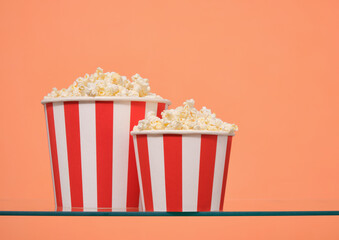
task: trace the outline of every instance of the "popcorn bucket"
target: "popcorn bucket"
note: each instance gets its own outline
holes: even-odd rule
[[[159,115],[171,103],[167,100],[131,97],[74,97],[70,98],[60,98],[42,101],[45,111],[53,181],[55,201],[57,210],[66,211],[139,211],[139,188],[133,143],[130,132],[140,119],[144,119],[147,112],[154,111]]]
[[[132,131],[136,156],[139,181],[141,192],[143,208],[147,211],[187,212],[204,211],[222,211],[224,199],[229,160],[232,140],[232,136],[222,132],[202,131],[165,130],[163,131]]]

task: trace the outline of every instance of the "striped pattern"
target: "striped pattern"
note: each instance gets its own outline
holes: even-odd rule
[[[143,206],[146,211],[167,211],[171,212],[192,211],[222,211],[224,198],[231,146],[232,136],[218,135],[175,135],[170,134],[152,135],[138,134],[133,136],[136,155],[137,169],[139,176],[141,194],[143,201]]]
[[[57,102],[45,104],[45,113],[51,162],[52,174],[56,205],[58,210],[69,211],[135,211],[143,206],[142,200],[139,196],[139,187],[133,140],[130,132],[139,120],[143,119],[148,111],[153,111],[159,114],[168,106],[164,103],[150,102],[105,101],[81,102],[76,101],[72,102]]]

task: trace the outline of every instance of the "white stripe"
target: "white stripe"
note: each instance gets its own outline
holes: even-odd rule
[[[84,208],[83,210],[87,212],[97,212],[97,207],[95,208]]]
[[[139,197],[139,204],[138,209],[139,207],[139,212],[143,212],[142,202],[142,198],[140,194]]]
[[[59,167],[60,179],[61,191],[63,207],[63,211],[71,211],[71,199],[70,190],[69,173],[68,162],[67,145],[65,125],[64,106],[62,102],[54,102],[53,105],[54,114],[55,130],[57,150]]]
[[[182,186],[183,188],[182,193],[183,211],[197,211],[198,192],[199,180],[200,157],[201,139],[201,135],[183,135],[182,138]]]
[[[135,135],[133,137],[135,153],[136,161],[137,171],[138,175],[138,179],[140,191],[142,206],[142,210],[144,211],[146,210],[145,206],[143,190],[142,183],[141,172],[140,168],[139,155],[137,143],[137,139]]]
[[[95,107],[95,103],[79,102],[79,114],[80,130],[81,152],[82,179],[83,189],[83,206],[85,211],[93,210],[97,210],[97,178],[96,155],[96,122]]]
[[[166,196],[165,179],[164,158],[164,154],[163,135],[156,135],[152,136],[147,136],[149,156],[149,161],[151,181],[152,190],[153,204],[154,211],[167,211],[166,204]]]
[[[225,162],[227,143],[228,136],[223,136],[219,135],[217,139],[216,156],[215,161],[215,165],[213,183],[212,195],[211,206],[211,211],[219,211],[220,204],[221,198],[221,193],[222,187],[223,177]]]
[[[155,114],[156,116],[157,112],[158,103],[154,102],[146,102],[145,113],[145,117],[146,117],[148,112],[153,111]]]
[[[165,110],[167,110],[169,105],[167,104],[165,104]]]
[[[130,132],[130,122],[131,102],[114,102],[113,113],[113,156],[112,197],[112,210],[126,211],[127,189],[128,167],[129,142]]]
[[[49,130],[48,121],[47,112],[46,103],[44,106],[45,113],[45,117],[47,130],[48,143],[49,149],[50,163],[52,175],[50,176],[52,176],[53,188],[54,196],[55,210],[57,209],[56,192],[55,188],[54,173],[52,158],[51,151],[50,141]],[[53,108],[52,109],[53,111]]]
[[[140,169],[138,170],[139,186],[140,192],[139,207],[139,211],[145,211],[144,198],[143,199],[142,185],[139,173],[140,173]],[[158,103],[154,102],[146,102],[145,107],[145,117],[146,117],[148,112],[153,111],[156,115],[157,113]],[[138,157],[137,148],[137,146],[135,146],[135,153],[136,157]],[[139,164],[138,160],[136,160],[137,164]],[[136,143],[136,139],[134,144],[135,145]]]

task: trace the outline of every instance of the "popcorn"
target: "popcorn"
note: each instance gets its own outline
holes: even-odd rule
[[[205,107],[203,107],[199,112],[194,106],[195,103],[193,99],[190,99],[183,103],[183,106],[180,106],[175,109],[164,110],[161,114],[163,119],[158,118],[154,112],[148,112],[145,119],[139,121],[138,125],[134,127],[133,131],[154,130],[188,130],[211,131],[220,131],[225,132],[229,134],[234,134],[234,132],[238,130],[238,127],[234,124],[224,122],[220,119],[216,118],[215,114]]]
[[[121,76],[117,73],[111,72],[104,73],[102,68],[98,67],[95,73],[90,75],[85,73],[85,76],[77,78],[73,84],[69,88],[65,89],[58,90],[55,88],[53,88],[51,93],[44,97],[45,99],[67,97],[84,97],[107,96],[136,97],[143,97],[163,99],[161,97],[155,94],[150,92],[149,79],[143,78],[138,74],[132,75],[132,81],[128,80],[126,76]]]

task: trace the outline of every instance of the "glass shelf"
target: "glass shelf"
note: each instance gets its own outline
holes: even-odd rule
[[[124,216],[128,217],[143,216],[152,216],[175,217],[204,217],[211,216],[209,217],[226,216],[331,216],[335,215],[339,216],[339,211],[252,211],[226,212],[228,211],[220,212],[72,212],[50,211],[0,211],[0,216]]]
[[[223,212],[137,212],[131,211],[125,212],[117,210],[112,212],[76,211],[56,211],[54,208],[53,199],[0,199],[0,216],[116,216],[135,217],[140,216],[179,217],[195,217],[246,216],[339,216],[339,199],[324,199],[316,200],[312,199],[304,200],[301,199],[297,200],[270,200],[248,199],[226,199]]]

